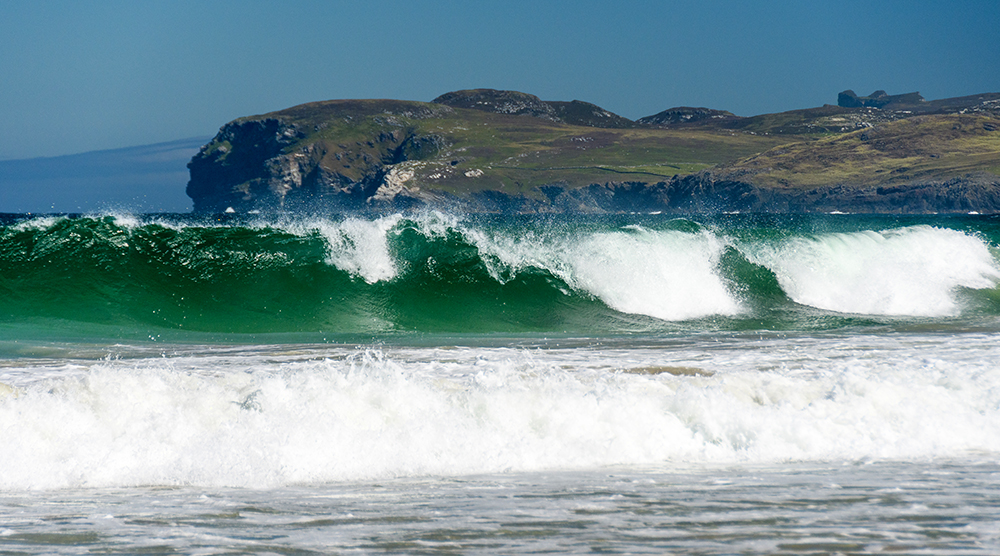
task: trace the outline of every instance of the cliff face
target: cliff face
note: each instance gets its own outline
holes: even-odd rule
[[[277,119],[268,119],[231,122],[223,127],[213,141],[201,149],[188,165],[192,177],[187,187],[187,194],[193,199],[195,212],[220,212],[233,205],[243,209],[245,203],[255,199],[268,198],[280,199],[295,185],[301,186],[303,165],[298,162],[303,155],[283,155],[282,150],[301,138],[301,132]]]
[[[696,108],[673,109],[633,122],[588,103],[543,101],[531,95],[509,91],[473,90],[444,94],[432,103],[386,100],[350,100],[313,103],[228,123],[189,163],[191,178],[187,190],[197,212],[302,211],[311,213],[396,210],[420,207],[443,207],[475,212],[604,212],[659,211],[678,213],[733,211],[790,212],[1000,212],[1000,105],[995,94],[925,103],[936,106],[961,106],[961,113],[912,116],[868,107],[814,109],[740,119],[727,112]]]
[[[863,188],[850,185],[829,185],[805,189],[767,187],[754,184],[751,176],[720,175],[706,172],[674,180],[668,185],[669,197],[668,210],[675,212],[759,212],[782,213],[828,213],[833,212],[887,214],[967,213],[971,212],[1000,213],[1000,179],[989,174],[969,175],[942,181],[921,181],[885,187]]]
[[[225,125],[211,142],[203,147],[188,165],[191,176],[187,189],[197,212],[223,212],[230,209],[240,212],[255,210],[358,210],[370,207],[404,208],[418,203],[398,187],[400,172],[394,168],[402,162],[421,160],[437,156],[446,143],[440,136],[418,134],[395,119],[405,117],[418,119],[439,113],[409,110],[412,103],[387,101],[374,108],[338,103],[330,111],[349,123],[360,114],[373,113],[386,124],[376,132],[365,134],[360,140],[331,142],[320,133],[329,121],[305,126],[295,108],[270,116],[238,120]]]
[[[748,176],[721,175],[710,172],[701,172],[693,175],[675,177],[665,182],[612,182],[571,189],[560,186],[547,186],[543,188],[548,198],[541,200],[496,192],[478,196],[463,207],[475,212],[596,214],[630,212],[660,212],[671,214],[723,213],[828,213],[835,212],[873,214],[982,213],[987,214],[1000,213],[1000,179],[986,175],[972,175],[941,182],[930,182],[864,189],[844,185],[826,186],[803,190],[776,189],[753,184]]]

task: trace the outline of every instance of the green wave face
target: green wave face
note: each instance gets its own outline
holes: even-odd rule
[[[6,217],[0,232],[0,335],[17,336],[43,326],[84,330],[91,325],[125,336],[150,336],[168,331],[231,334],[377,334],[389,332],[607,334],[630,333],[694,333],[707,330],[803,330],[898,326],[995,326],[1000,312],[999,220],[991,217],[857,217],[847,216],[779,217],[724,215],[697,219],[671,219],[656,215],[600,217],[467,217],[430,213],[373,218],[201,221],[182,216]]]

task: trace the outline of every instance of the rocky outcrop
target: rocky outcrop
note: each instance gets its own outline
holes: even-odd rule
[[[308,132],[280,117],[232,121],[189,162],[190,178],[186,192],[194,200],[194,211],[219,213],[227,211],[284,210],[323,212],[334,210],[367,210],[375,208],[403,209],[437,198],[431,191],[421,195],[422,201],[402,187],[406,174],[398,165],[410,161],[418,161],[438,156],[448,143],[439,135],[416,135],[403,129],[381,132],[370,139],[349,144],[332,144],[325,141],[301,142]]]
[[[884,108],[890,105],[915,105],[926,101],[918,92],[895,95],[889,95],[883,90],[878,90],[865,97],[860,97],[852,90],[846,90],[838,94],[838,106],[850,108],[865,107]]]
[[[704,122],[708,120],[712,121],[733,120],[740,118],[732,113],[727,111],[711,109],[702,107],[674,107],[651,116],[644,117],[637,120],[637,123],[649,126],[669,126],[681,124],[698,123]]]
[[[296,184],[301,184],[303,170],[307,171],[304,158],[311,157],[311,153],[298,153],[288,156],[281,154],[284,148],[295,143],[304,136],[303,132],[277,119],[268,118],[259,120],[235,121],[224,126],[213,141],[201,149],[188,165],[191,175],[186,194],[193,199],[195,212],[222,212],[234,202],[247,201],[253,198],[270,197],[282,198]]]
[[[906,117],[918,114],[951,114],[984,113],[1000,115],[1000,93],[986,93],[926,101],[918,92],[896,95],[888,95],[885,91],[879,90],[866,97],[860,97],[851,90],[846,90],[838,94],[838,106],[852,108],[861,107],[876,108],[887,113],[894,113],[899,117]]]
[[[554,108],[534,95],[513,91],[486,89],[475,89],[450,92],[439,96],[430,102],[437,104],[441,104],[455,108],[473,109],[481,111],[518,116],[528,116],[555,121],[559,121]]]
[[[679,124],[738,119],[739,117],[727,111],[704,108],[677,107],[633,121],[606,110],[596,105],[578,100],[568,101],[543,101],[539,97],[521,92],[489,89],[473,89],[450,92],[436,98],[431,102],[455,108],[473,109],[492,113],[533,117],[566,124],[600,128],[623,129],[639,127],[662,127]]]
[[[596,105],[578,100],[568,102],[560,101],[542,101],[539,97],[521,92],[489,89],[475,89],[450,92],[436,98],[431,102],[455,108],[471,109],[494,113],[521,116],[528,116],[571,125],[605,128],[626,128],[635,127],[635,122],[606,110]]]
[[[636,123],[628,119],[613,113],[593,104],[577,100],[568,102],[554,101],[545,101],[548,105],[552,107],[558,120],[566,124],[602,128],[619,128],[619,129],[636,127]]]

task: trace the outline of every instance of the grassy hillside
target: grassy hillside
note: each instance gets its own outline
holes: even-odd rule
[[[861,188],[948,179],[974,173],[989,172],[1000,176],[1000,117],[983,114],[948,114],[944,115],[917,116],[881,124],[874,127],[824,138],[811,142],[786,144],[725,166],[729,170],[750,170],[756,173],[752,182],[761,186],[804,189],[833,185],[847,184]]]
[[[516,116],[416,102],[381,100],[354,100],[312,103],[243,120],[275,118],[304,131],[302,137],[284,148],[284,153],[295,153],[310,145],[324,169],[360,181],[374,164],[393,164],[399,172],[413,172],[407,183],[454,193],[491,189],[531,194],[540,185],[560,183],[571,187],[613,181],[659,181],[743,158],[791,140],[807,140],[803,137],[771,136],[716,129],[600,128],[570,125],[529,116]],[[398,149],[416,145],[412,138],[423,138],[424,147],[414,148],[398,161]],[[229,146],[217,141],[208,150]]]

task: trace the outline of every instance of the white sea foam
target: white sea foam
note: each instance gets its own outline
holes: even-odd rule
[[[516,237],[469,232],[470,239],[477,245],[495,278],[504,282],[529,266],[546,269],[563,280],[571,287],[588,293],[600,299],[613,309],[626,313],[646,315],[665,320],[677,321],[719,314],[733,315],[741,309],[725,285],[716,267],[725,244],[710,232],[650,231],[631,225],[627,230],[566,236],[527,234]]]
[[[68,219],[64,216],[39,216],[27,219],[17,223],[10,227],[11,230],[17,231],[40,230],[45,230],[50,228],[59,222]]]
[[[568,251],[566,258],[572,271],[567,278],[570,283],[601,298],[611,307],[621,312],[647,315],[666,320],[683,320],[717,314],[733,315],[740,310],[718,273],[717,266],[724,244],[708,232],[695,234],[672,231],[649,232],[640,230],[632,233],[623,232],[594,234]]]
[[[86,215],[93,218],[100,218],[106,216],[108,216],[112,218],[116,226],[132,231],[140,227],[144,224],[141,220],[132,213],[127,211],[113,210],[115,211],[106,211],[98,214]]]
[[[593,467],[616,464],[716,463],[957,457],[967,453],[1000,453],[1000,354],[992,337],[964,338],[887,338],[761,342],[746,349],[620,350],[407,349],[351,352],[342,348],[324,348],[305,355],[278,349],[268,353],[102,361],[64,373],[48,373],[44,379],[7,367],[2,378],[20,394],[1,398],[0,490],[156,484],[223,485],[257,487],[309,482]],[[623,372],[657,366],[698,366],[712,376],[684,376]]]
[[[757,244],[740,247],[749,259],[772,270],[786,294],[796,302],[824,309],[847,313],[917,316],[947,316],[957,314],[961,309],[956,298],[958,288],[978,289],[995,287],[1000,278],[1000,270],[988,247],[980,238],[957,231],[926,226],[917,226],[881,232],[871,231],[822,235],[808,238],[794,238],[778,245]]]
[[[349,218],[339,222],[319,221],[297,226],[300,228],[317,230],[326,239],[328,246],[328,263],[369,283],[391,280],[397,275],[398,271],[396,263],[389,249],[388,234],[401,219],[400,214],[371,220]]]
[[[411,222],[420,233],[426,237],[434,239],[438,239],[446,237],[449,232],[456,232],[460,233],[465,227],[461,219],[455,215],[438,211],[427,211],[407,216],[407,221]]]

